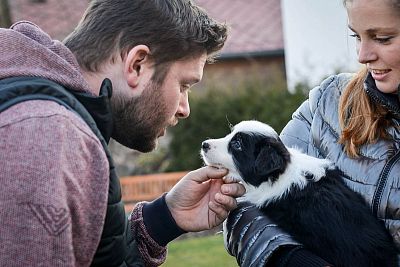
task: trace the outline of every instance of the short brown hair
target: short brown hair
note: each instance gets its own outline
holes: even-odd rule
[[[113,60],[113,56],[120,54],[123,58],[129,50],[135,46],[141,44],[147,45],[150,49],[150,55],[155,64],[167,63],[206,52],[210,61],[213,54],[222,48],[226,40],[227,34],[227,27],[209,17],[205,11],[188,0],[92,0],[82,19],[76,28],[64,41],[65,45],[74,53],[80,66],[87,71],[98,71],[101,64],[109,60]]]

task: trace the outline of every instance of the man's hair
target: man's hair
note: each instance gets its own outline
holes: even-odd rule
[[[150,49],[150,58],[156,66],[161,64],[200,55],[206,51],[209,61],[213,59],[214,53],[221,49],[226,41],[227,33],[226,25],[219,23],[208,16],[206,12],[189,0],[92,0],[89,6],[75,30],[64,40],[65,45],[74,53],[80,66],[87,71],[97,71],[103,63],[109,60],[112,62],[118,54],[123,58],[131,48],[139,44],[147,45]]]

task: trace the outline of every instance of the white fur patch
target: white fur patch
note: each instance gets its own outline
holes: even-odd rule
[[[243,121],[235,125],[231,134],[230,135],[232,136],[238,132],[248,132],[259,133],[263,134],[267,136],[278,138],[278,135],[274,129],[268,125],[264,123],[255,120],[251,120],[249,121]]]

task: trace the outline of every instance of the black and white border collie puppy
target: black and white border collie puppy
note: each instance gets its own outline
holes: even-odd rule
[[[285,147],[274,130],[266,124],[256,121],[243,121],[233,127],[233,131],[224,138],[207,140],[202,143],[201,155],[207,165],[229,169],[228,176],[242,182],[247,191],[243,199],[254,204],[264,212],[282,229],[291,235],[306,248],[335,266],[380,266],[397,266],[397,251],[391,236],[382,222],[374,217],[361,195],[350,190],[345,184],[339,172],[330,161],[309,156],[295,149]]]

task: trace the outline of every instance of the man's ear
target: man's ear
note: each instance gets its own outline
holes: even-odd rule
[[[142,79],[144,71],[148,68],[150,50],[148,46],[144,45],[137,45],[129,50],[126,56],[124,63],[124,73],[126,80],[128,84],[131,88],[136,88],[139,84],[140,80]]]

